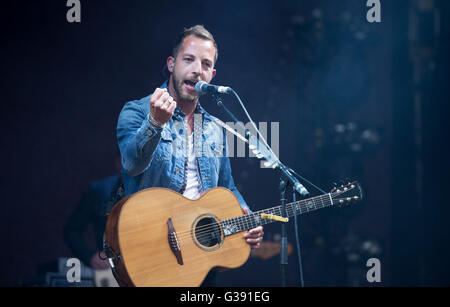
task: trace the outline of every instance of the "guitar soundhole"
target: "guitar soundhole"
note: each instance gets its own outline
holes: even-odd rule
[[[196,223],[195,228],[195,237],[197,242],[202,246],[208,248],[214,247],[218,245],[222,242],[222,235],[221,230],[217,221],[214,218],[206,217],[201,219]]]

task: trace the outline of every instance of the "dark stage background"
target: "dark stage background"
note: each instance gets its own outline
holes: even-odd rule
[[[2,80],[1,85],[2,177],[0,286],[39,285],[46,268],[60,257],[73,257],[63,238],[63,227],[90,182],[113,175],[116,146],[115,129],[118,115],[124,103],[148,95],[164,81],[163,66],[177,34],[184,28],[201,23],[214,34],[219,46],[218,74],[212,83],[232,86],[239,94],[256,122],[280,122],[280,159],[324,189],[330,190],[334,181],[347,178],[360,180],[365,191],[365,201],[353,207],[324,209],[299,218],[305,282],[306,286],[347,286],[450,285],[449,268],[448,183],[447,129],[449,69],[449,1],[381,1],[381,24],[366,21],[366,0],[328,1],[205,1],[81,0],[81,23],[68,23],[66,1],[4,1],[1,11],[2,46],[1,51]],[[278,173],[261,168],[255,159],[234,158],[232,163],[235,182],[254,211],[278,204]],[[244,267],[221,274],[221,286],[280,286],[279,259],[277,254],[266,260],[254,255]],[[289,259],[288,285],[299,285],[293,223],[289,223],[289,240],[294,250]],[[381,283],[369,284],[366,279],[366,260],[377,257],[381,264]],[[272,225],[265,228],[265,241],[279,241],[280,225]],[[226,121],[228,117],[205,97],[201,103],[211,113]],[[243,121],[243,115],[234,100],[228,97],[224,101]],[[320,193],[308,186],[314,196]]]

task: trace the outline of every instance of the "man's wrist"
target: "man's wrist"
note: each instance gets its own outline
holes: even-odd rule
[[[153,118],[151,115],[152,114],[149,114],[148,119],[149,124],[154,127],[157,128],[162,128],[166,125],[160,123],[154,119]]]

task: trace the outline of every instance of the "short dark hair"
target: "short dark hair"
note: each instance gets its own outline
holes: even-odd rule
[[[189,28],[185,28],[181,34],[180,34],[175,42],[172,53],[175,59],[183,43],[185,38],[191,35],[193,35],[199,38],[213,42],[215,49],[215,54],[214,65],[217,61],[218,57],[218,47],[216,42],[214,39],[213,35],[202,25],[197,25]]]

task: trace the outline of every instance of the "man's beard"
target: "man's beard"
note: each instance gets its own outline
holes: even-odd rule
[[[184,94],[183,95],[184,80],[178,80],[174,73],[172,74],[174,89],[179,99],[184,102],[189,102],[194,103],[198,97],[198,95],[192,95],[188,93]]]

